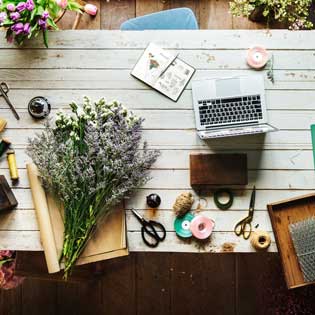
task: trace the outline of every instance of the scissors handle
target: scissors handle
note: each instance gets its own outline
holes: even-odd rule
[[[153,248],[158,246],[159,242],[163,241],[164,240],[166,236],[166,232],[165,227],[160,223],[155,221],[149,220],[151,221],[145,221],[145,219],[142,223],[141,235],[143,240],[146,245]]]
[[[250,217],[246,217],[235,225],[234,231],[237,236],[241,236],[241,234],[246,241],[250,236],[252,231],[251,221],[251,219]]]
[[[19,120],[20,118],[18,114],[10,100],[7,94],[9,90],[8,86],[5,82],[1,82],[0,85],[1,96],[3,96],[7,104],[8,104],[16,119]]]
[[[0,86],[1,92],[7,94],[9,92],[9,88],[7,84],[8,83],[2,82],[1,81]]]

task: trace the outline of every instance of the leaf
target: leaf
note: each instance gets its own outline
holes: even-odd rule
[[[58,30],[58,27],[55,23],[51,18],[48,18],[47,20],[47,24],[51,27],[56,30]]]
[[[47,30],[43,30],[43,38],[45,47],[48,48],[48,34]]]

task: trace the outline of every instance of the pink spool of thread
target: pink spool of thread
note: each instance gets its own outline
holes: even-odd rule
[[[262,47],[258,46],[257,46],[250,48],[247,52],[247,56],[246,60],[248,64],[251,68],[258,69],[260,69],[264,67],[267,63],[269,59],[269,55],[266,49]]]
[[[212,219],[205,217],[201,215],[198,215],[194,217],[190,223],[190,229],[192,233],[193,236],[198,239],[204,239],[208,238],[211,234],[214,228],[215,223]]]

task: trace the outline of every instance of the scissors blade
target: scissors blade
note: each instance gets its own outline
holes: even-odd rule
[[[131,210],[132,212],[141,223],[144,219],[136,210],[132,209]]]
[[[253,190],[251,196],[250,203],[249,207],[251,208],[249,209],[254,209],[255,203],[255,201],[256,189],[254,185]]]

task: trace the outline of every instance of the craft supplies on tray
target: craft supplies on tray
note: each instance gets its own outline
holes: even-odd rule
[[[299,262],[298,255],[304,251],[298,244],[297,251],[294,247],[294,243],[293,239],[298,237],[296,231],[301,227],[295,223],[309,219],[315,216],[315,193],[314,193],[272,203],[267,205],[278,249],[280,254],[287,286],[290,289],[311,284],[315,282],[309,282],[305,281],[303,272]],[[294,233],[290,233],[290,225],[293,232]],[[308,229],[304,229],[304,233]],[[313,263],[313,269],[315,266]]]

